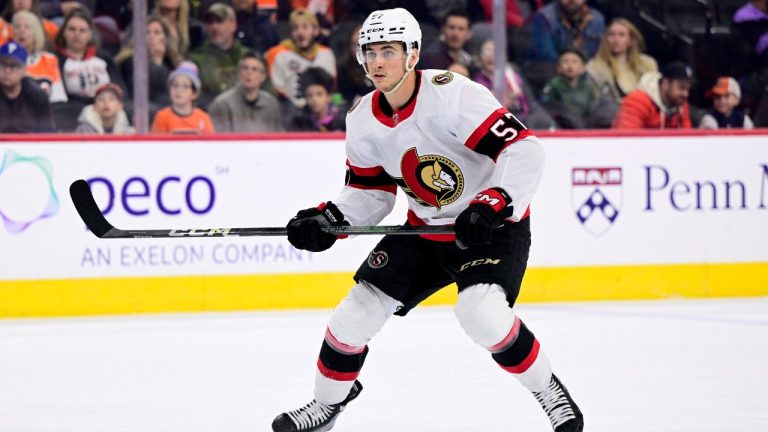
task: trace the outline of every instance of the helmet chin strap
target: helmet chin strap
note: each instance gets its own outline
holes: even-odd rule
[[[383,90],[382,92],[383,94],[388,95],[392,94],[398,90],[402,85],[405,81],[408,76],[415,67],[416,64],[409,68],[408,69],[407,62],[406,61],[406,65],[405,74],[401,78],[393,87],[388,90]]]

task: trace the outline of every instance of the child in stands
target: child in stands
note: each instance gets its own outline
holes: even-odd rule
[[[151,128],[153,133],[196,134],[213,133],[214,129],[209,115],[201,109],[195,107],[195,102],[200,93],[201,84],[197,66],[192,62],[184,61],[169,75],[168,84],[171,101],[171,106],[162,109],[156,115]]]

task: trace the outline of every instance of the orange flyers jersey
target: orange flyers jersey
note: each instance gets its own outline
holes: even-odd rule
[[[392,110],[379,90],[365,96],[347,115],[346,124],[347,184],[335,202],[352,225],[375,225],[393,209],[396,189],[401,189],[407,196],[409,208],[408,220],[413,224],[441,225],[454,223],[455,218],[479,192],[492,187],[501,187],[511,196],[514,210],[510,220],[518,221],[527,217],[530,202],[541,178],[544,156],[538,139],[516,118],[506,110],[486,88],[462,76],[445,71],[417,70],[417,85],[414,97],[399,110]]]
[[[171,107],[167,107],[157,112],[151,128],[152,133],[192,134],[214,133],[214,129],[209,115],[204,111],[198,108],[194,108],[191,114],[186,116],[179,116]]]
[[[42,52],[35,55],[29,56],[27,62],[27,75],[35,81],[49,96],[50,102],[67,102],[68,98],[61,78],[58,59],[55,55],[47,52]]]

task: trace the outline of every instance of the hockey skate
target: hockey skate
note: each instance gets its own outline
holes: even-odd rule
[[[582,432],[584,423],[582,413],[572,399],[566,388],[562,384],[557,377],[553,374],[547,389],[537,393],[533,393],[536,398],[548,416],[555,432]]]
[[[314,400],[301,408],[283,413],[277,416],[271,425],[274,432],[322,432],[329,431],[334,426],[335,422],[339,415],[345,408],[347,403],[355,399],[362,390],[362,384],[356,380],[353,385],[346,399],[340,403],[331,405],[325,405]]]

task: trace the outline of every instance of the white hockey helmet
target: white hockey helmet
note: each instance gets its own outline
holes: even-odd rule
[[[358,63],[365,67],[364,47],[366,44],[382,42],[401,42],[405,43],[406,57],[410,58],[413,49],[420,49],[422,34],[419,24],[412,14],[405,9],[401,8],[393,8],[395,9],[378,10],[371,13],[364,22],[361,28],[358,44],[357,57]]]

